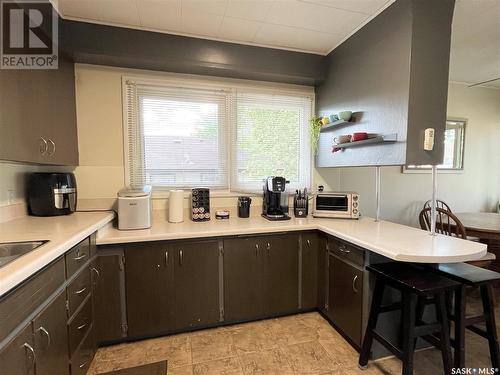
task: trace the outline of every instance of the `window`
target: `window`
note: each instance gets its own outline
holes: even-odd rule
[[[446,128],[444,136],[444,153],[443,164],[437,166],[438,169],[445,170],[463,170],[464,164],[465,129],[466,121],[464,120],[448,120],[446,123]],[[419,166],[409,165],[404,168],[407,170],[427,170],[432,167],[429,165],[423,165]]]
[[[243,90],[238,87],[197,87],[124,80],[124,116],[126,159],[126,172],[128,183],[133,186],[149,184],[157,188],[190,188],[196,186],[203,186],[217,189],[245,191],[260,191],[264,177],[274,175],[282,175],[291,181],[290,188],[310,187],[311,161],[308,121],[311,116],[312,96],[258,91]]]
[[[297,189],[310,186],[310,172],[311,154],[308,129],[308,122],[311,116],[311,98],[241,92],[237,96],[237,114],[235,134],[232,183],[232,187],[237,190],[260,190],[262,186],[262,179],[268,176],[278,175],[286,177],[290,182],[290,189]]]

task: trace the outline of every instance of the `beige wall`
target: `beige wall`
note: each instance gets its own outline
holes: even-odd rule
[[[465,138],[464,173],[438,173],[438,197],[450,204],[454,211],[494,211],[499,200],[500,178],[500,90],[487,88],[472,88],[459,84],[450,84],[448,102],[448,117],[463,118],[468,120]],[[411,225],[418,225],[417,216],[424,202],[432,197],[431,174],[401,174],[401,167],[383,167],[381,175],[381,217],[388,220]],[[319,174],[323,176],[337,188],[344,190],[354,190],[361,194],[363,214],[374,217],[375,211],[374,190],[375,168],[342,168],[334,172],[320,169]]]

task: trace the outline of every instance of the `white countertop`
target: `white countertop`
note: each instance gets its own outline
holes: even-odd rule
[[[60,256],[94,232],[114,219],[114,214],[110,212],[77,212],[67,216],[45,217],[37,217],[29,216],[5,222],[0,224],[0,243],[25,241],[48,240],[49,242],[9,263],[0,269],[0,296],[19,284]]]
[[[293,218],[288,221],[269,221],[261,217],[252,217],[247,219],[233,218],[226,220],[214,220],[196,223],[189,220],[177,224],[170,223],[164,219],[158,219],[153,222],[152,228],[144,230],[126,231],[120,231],[109,224],[98,231],[97,244],[109,244],[161,240],[168,240],[222,236],[267,233],[286,231],[319,230],[345,240],[388,258],[399,261],[427,263],[434,263],[461,262],[479,259],[486,254],[487,246],[483,244],[442,235],[431,236],[428,232],[419,229],[385,221],[376,222],[372,219],[366,217],[359,220],[331,219],[319,219],[315,218],[299,219]]]

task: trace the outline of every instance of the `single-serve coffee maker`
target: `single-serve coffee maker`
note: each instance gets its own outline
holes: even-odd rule
[[[264,180],[263,191],[263,205],[262,216],[267,219],[272,221],[283,220],[290,220],[289,211],[289,198],[286,186],[289,182],[284,177],[272,176],[267,178]]]

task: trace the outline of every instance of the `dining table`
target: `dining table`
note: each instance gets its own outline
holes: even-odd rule
[[[493,253],[497,258],[487,267],[500,273],[500,213],[482,212],[460,212],[455,214],[464,226],[468,237],[474,237],[479,239],[483,243],[488,244],[488,253]]]

